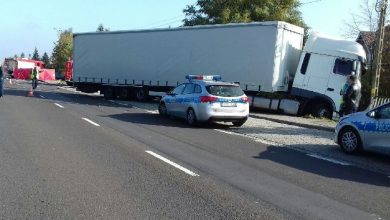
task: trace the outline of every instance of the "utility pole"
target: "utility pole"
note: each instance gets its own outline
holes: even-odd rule
[[[371,94],[371,98],[372,100],[376,97],[378,97],[379,88],[380,80],[380,75],[382,64],[381,59],[382,61],[383,42],[384,40],[385,28],[386,12],[387,8],[388,0],[377,0],[377,6],[376,10],[380,13],[380,17],[378,25],[379,29],[377,34],[376,45],[376,54],[374,58],[375,71],[375,75],[373,75],[372,84]]]

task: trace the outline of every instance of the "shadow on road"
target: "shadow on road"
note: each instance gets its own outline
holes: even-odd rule
[[[217,123],[201,123],[193,127],[186,124],[185,120],[173,117],[163,117],[158,114],[142,113],[120,113],[122,114],[107,115],[102,115],[98,117],[109,117],[118,120],[130,123],[159,126],[169,127],[188,128],[195,128],[197,129],[201,128],[208,129],[227,129],[231,127],[231,126],[227,124]]]
[[[253,157],[257,159],[268,160],[290,167],[307,172],[326,177],[367,184],[373,185],[380,186],[390,187],[390,180],[387,175],[381,174],[366,170],[353,166],[344,166],[330,162],[318,163],[319,159],[307,156],[308,157],[302,157],[297,154],[303,154],[295,150],[283,147],[269,146],[266,151],[259,153],[259,155]],[[377,155],[376,153],[375,157],[383,157],[384,160],[387,156],[387,161],[389,161],[390,157],[385,155]],[[374,156],[373,153],[368,153],[372,156]],[[295,153],[297,156],[294,156]],[[339,167],[342,166],[342,169]]]

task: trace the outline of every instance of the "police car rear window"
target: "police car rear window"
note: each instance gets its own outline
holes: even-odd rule
[[[239,86],[227,85],[209,85],[211,86],[206,86],[207,91],[212,95],[224,97],[232,97],[241,96],[245,94]]]

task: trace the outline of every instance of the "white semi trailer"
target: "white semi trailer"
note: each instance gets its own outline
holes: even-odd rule
[[[316,116],[332,117],[332,113],[338,111],[340,98],[339,92],[349,74],[360,76],[365,66],[366,56],[363,47],[356,42],[332,39],[313,34],[309,37],[303,49],[304,28],[283,22],[261,22],[241,24],[212,25],[166,29],[84,33],[74,34],[73,80],[78,89],[85,92],[94,92],[99,91],[107,98],[134,98],[144,100],[150,91],[165,92],[185,81],[185,76],[189,74],[220,74],[223,80],[238,83],[250,98],[253,107],[275,110],[290,114],[301,114],[310,113]]]

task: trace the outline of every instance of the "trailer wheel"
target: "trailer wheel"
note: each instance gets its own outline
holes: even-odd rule
[[[312,110],[312,115],[315,117],[321,118],[325,118],[332,119],[333,113],[333,112],[332,108],[328,107],[330,106],[324,103],[320,103],[315,105],[313,111]]]
[[[104,90],[104,98],[107,99],[114,99],[116,98],[114,89],[110,87],[106,87]]]
[[[125,100],[129,99],[130,95],[130,93],[128,89],[129,88],[121,88],[120,91],[119,98]]]
[[[139,89],[136,92],[136,100],[139,101],[146,101],[148,97],[148,90],[147,90],[143,88]]]

